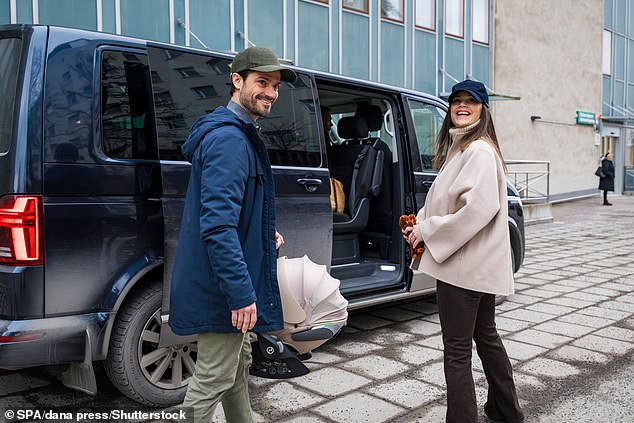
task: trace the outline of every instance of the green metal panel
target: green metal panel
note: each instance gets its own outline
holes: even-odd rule
[[[634,38],[634,1],[630,1],[629,14],[629,20],[627,25],[627,29],[628,35],[632,38]]]
[[[387,22],[381,22],[381,71],[380,76],[381,82],[398,86],[404,86],[404,27]]]
[[[472,44],[472,72],[473,78],[478,80],[489,86],[490,76],[490,62],[489,47],[476,44]]]
[[[435,34],[423,31],[415,30],[415,56],[414,73],[415,89],[421,91],[432,94],[436,94],[436,78],[437,74],[436,69],[436,38]]]
[[[211,49],[222,51],[229,51],[231,46],[230,19],[230,0],[215,0],[213,7],[210,7],[208,0],[189,0],[189,9],[190,29],[201,41]],[[204,48],[193,36],[190,36],[190,46],[198,48]]]
[[[295,24],[295,2],[291,1],[287,1],[287,48],[286,59],[295,59],[295,30],[294,32]]]
[[[613,54],[614,66],[613,73],[616,79],[621,80],[625,80],[625,38],[616,34],[613,35],[614,41],[614,49]]]
[[[369,79],[369,21],[368,17],[349,13],[343,13],[342,20],[342,59],[341,68],[343,74],[353,76],[364,79]]]
[[[39,0],[39,23],[56,25],[93,30],[97,30],[97,13],[96,2],[92,1],[88,2],[84,0]]]
[[[604,25],[606,28],[613,29],[613,0],[604,0]]]
[[[169,16],[169,0],[121,0],[121,30],[122,34],[159,41],[169,42],[170,27]]]
[[[0,24],[6,24],[11,23],[10,18],[10,1],[8,0],[0,0]]]
[[[305,2],[298,2],[298,56],[296,59],[299,65],[310,68],[327,71],[329,64],[329,48],[328,25],[328,9],[322,6]]]
[[[33,15],[32,0],[16,0],[17,18],[17,23],[33,23]]]
[[[616,30],[621,33],[626,33],[626,21],[627,17],[626,10],[626,0],[616,0],[616,15],[615,13],[616,23],[615,21]]]
[[[625,105],[625,84],[619,81],[615,81],[614,84],[614,105],[618,108],[622,109]]]
[[[116,31],[116,27],[115,4],[115,0],[102,0],[102,29],[104,32],[115,33]]]
[[[464,43],[463,41],[445,37],[445,68],[448,74],[449,74],[445,79],[445,84],[444,91],[450,91],[451,87],[456,83],[449,75],[454,78],[458,81],[465,79],[464,59]]]
[[[274,51],[279,58],[283,56],[283,0],[248,0],[248,23],[249,27],[248,36],[251,42],[259,46],[268,48]]]

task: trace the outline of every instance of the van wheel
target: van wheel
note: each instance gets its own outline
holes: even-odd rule
[[[143,288],[128,300],[124,304],[117,314],[110,341],[108,356],[104,366],[109,379],[120,392],[140,403],[155,407],[175,405],[182,402],[190,379],[194,372],[197,350],[196,342],[158,348],[161,322],[162,285],[158,282]]]

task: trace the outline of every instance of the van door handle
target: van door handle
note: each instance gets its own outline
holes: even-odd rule
[[[311,178],[299,178],[301,179],[297,179],[297,183],[304,186],[307,191],[311,192],[315,192],[323,182],[319,179]]]

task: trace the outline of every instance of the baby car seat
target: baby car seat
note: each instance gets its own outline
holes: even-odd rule
[[[326,266],[314,263],[306,256],[290,259],[285,257],[277,258],[277,272],[284,319],[284,330],[265,334],[257,334],[258,340],[253,343],[253,363],[250,370],[252,375],[268,378],[282,379],[296,377],[309,373],[309,369],[300,361],[311,356],[311,351],[335,336],[346,323],[348,314],[347,309],[348,302],[339,291],[340,282],[328,274]]]

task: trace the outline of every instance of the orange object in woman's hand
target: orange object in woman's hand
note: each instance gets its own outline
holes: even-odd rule
[[[416,215],[411,214],[409,215],[402,215],[399,219],[399,225],[403,231],[404,229],[411,226],[413,227],[416,223]],[[412,258],[416,259],[422,255],[424,251],[424,247],[422,243],[413,248],[412,249]],[[412,247],[410,243],[410,248]]]

